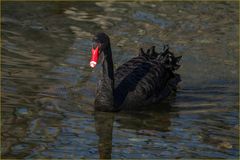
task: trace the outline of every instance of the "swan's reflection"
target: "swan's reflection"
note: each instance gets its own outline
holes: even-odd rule
[[[137,131],[150,131],[148,130],[162,132],[169,131],[170,125],[171,125],[170,116],[169,110],[171,107],[170,103],[161,103],[161,104],[149,107],[147,111],[143,110],[136,112],[126,112],[112,113],[95,111],[95,125],[97,134],[99,138],[98,147],[99,154],[99,158],[104,159],[109,159],[111,158],[112,150],[112,142],[113,124],[115,120],[119,125],[119,128],[136,130]]]
[[[97,112],[96,110],[95,115],[95,122],[96,132],[99,137],[98,147],[99,153],[99,158],[102,159],[109,159],[111,158],[112,146],[112,136],[114,117],[114,113],[102,112]]]

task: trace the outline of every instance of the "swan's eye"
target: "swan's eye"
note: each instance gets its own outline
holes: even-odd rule
[[[93,49],[95,49],[99,46],[95,43],[93,43],[92,46]]]
[[[98,42],[94,42],[92,45],[93,50],[94,49],[99,48],[101,51],[102,47],[102,44]]]

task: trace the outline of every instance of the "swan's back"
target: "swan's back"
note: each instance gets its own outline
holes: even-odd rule
[[[140,106],[144,106],[159,102],[162,99],[169,95],[171,91],[175,90],[177,83],[180,82],[180,76],[172,72],[180,67],[177,63],[178,63],[181,57],[174,57],[173,53],[169,52],[167,47],[165,45],[163,52],[159,53],[155,52],[155,48],[153,47],[147,51],[147,54],[141,49],[139,56],[133,58],[127,62],[122,65],[116,70],[115,75],[114,103],[116,108],[123,109],[129,109],[134,108]]]

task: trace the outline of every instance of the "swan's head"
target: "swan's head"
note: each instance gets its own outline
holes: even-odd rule
[[[99,33],[94,36],[92,42],[93,40],[92,48],[91,53],[92,51],[92,57],[90,62],[90,66],[93,68],[95,67],[98,61],[99,57],[99,56],[102,52],[103,51],[109,46],[110,42],[109,37],[104,33]]]

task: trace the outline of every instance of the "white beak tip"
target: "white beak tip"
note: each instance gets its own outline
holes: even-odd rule
[[[97,63],[95,61],[91,61],[90,63],[90,67],[94,68],[95,67]]]

